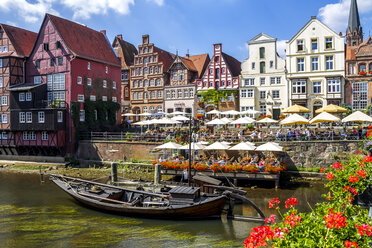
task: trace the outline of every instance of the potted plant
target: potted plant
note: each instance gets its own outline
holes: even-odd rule
[[[364,75],[362,76],[366,75],[366,71],[362,71],[361,70],[360,75]]]

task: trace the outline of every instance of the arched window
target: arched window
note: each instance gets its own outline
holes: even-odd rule
[[[139,87],[143,87],[143,81],[141,80],[139,80]]]
[[[264,47],[260,47],[259,51],[260,53],[260,59],[264,59],[265,57],[265,48]]]
[[[156,80],[152,79],[150,81],[150,86],[155,86],[155,81]]]
[[[148,99],[148,94],[149,93],[145,92],[144,91],[143,96],[144,99]]]
[[[160,79],[156,79],[156,86],[161,86],[161,80]]]
[[[149,85],[149,83],[147,79],[145,80],[144,81],[144,87],[148,87]]]
[[[265,73],[266,69],[265,66],[265,62],[260,62],[260,73]]]
[[[366,72],[366,64],[360,64],[359,67],[359,72]]]
[[[147,75],[148,73],[148,68],[144,68],[144,75]]]
[[[155,107],[154,106],[150,106],[150,113],[155,113]]]

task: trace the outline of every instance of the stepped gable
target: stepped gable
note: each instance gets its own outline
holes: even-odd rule
[[[4,24],[0,24],[6,33],[12,44],[18,56],[28,57],[30,54],[32,50],[35,43],[37,37],[37,33],[36,33],[20,28]]]
[[[121,66],[120,63],[106,37],[103,33],[97,31],[80,24],[49,14],[47,15],[50,19],[66,44],[73,54],[78,57],[89,60],[91,60],[116,66]]]

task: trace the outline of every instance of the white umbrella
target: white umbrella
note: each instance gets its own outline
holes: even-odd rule
[[[173,142],[169,142],[164,144],[163,144],[154,148],[155,149],[178,149],[183,146],[181,145]]]
[[[189,121],[190,119],[184,116],[180,115],[178,116],[176,116],[171,118],[172,120],[181,121]]]
[[[192,142],[191,145],[191,150],[202,150],[206,147],[204,145]],[[178,149],[185,150],[189,150],[189,144],[187,144],[183,146]]]
[[[124,113],[126,114],[122,114],[122,116],[136,116],[136,114],[130,113]]]
[[[268,117],[265,118],[261,120],[257,121],[257,123],[277,123],[279,122],[275,120]]]
[[[222,141],[221,143],[226,145],[230,145],[231,143],[232,142]]]
[[[204,150],[227,150],[231,147],[227,145],[220,142],[216,142],[204,148]]]
[[[260,111],[249,109],[250,110],[243,111],[239,114],[255,114],[262,113]]]
[[[233,121],[229,124],[250,124],[254,122],[253,118],[252,120],[251,120],[244,118],[240,118],[238,119]]]
[[[185,112],[177,111],[175,112],[170,113],[167,115],[174,115],[172,116],[181,115],[186,115],[186,113]]]
[[[255,146],[255,144],[251,142],[247,141],[245,143],[249,145]]]
[[[150,116],[152,114],[148,113],[144,113],[140,114],[137,115],[141,116]]]
[[[257,121],[250,117],[242,117],[245,119],[252,122],[253,123]]]
[[[280,122],[281,125],[294,125],[303,124],[307,124],[310,122],[307,119],[297,114],[292,114]]]
[[[341,119],[327,112],[323,112],[321,113],[315,117],[310,121],[310,124],[316,123],[329,122],[339,122],[340,120]]]
[[[233,110],[229,110],[231,111],[227,111],[221,112],[221,114],[226,115],[239,115],[240,113],[240,112]]]
[[[153,124],[152,121],[148,120],[144,120],[144,121],[137,122],[132,125],[141,125],[139,126],[149,125]]]
[[[181,122],[167,118],[164,118],[160,119],[156,119],[151,121],[152,124],[159,124],[168,125],[177,124],[181,124]]]
[[[267,142],[269,143],[266,143],[257,147],[256,150],[257,151],[274,151],[281,152],[283,149],[284,148],[280,146],[276,143],[272,142]]]
[[[372,122],[372,117],[369,116],[365,114],[360,111],[357,111],[342,119],[342,122]]]
[[[206,113],[207,114],[220,114],[221,112],[217,110],[213,110]]]
[[[203,141],[199,141],[201,142],[197,142],[197,144],[205,145],[209,144],[209,142]]]
[[[227,124],[231,123],[231,120],[228,118],[225,117],[220,120],[223,121]]]
[[[225,121],[223,121],[220,119],[214,119],[214,120],[207,122],[206,125],[226,125]]]
[[[254,145],[248,144],[244,142],[242,142],[230,148],[229,149],[229,150],[244,151],[250,151],[255,150],[256,147]]]

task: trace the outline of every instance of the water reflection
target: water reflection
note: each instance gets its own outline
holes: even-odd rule
[[[3,247],[151,247],[241,247],[242,243],[249,233],[251,228],[259,224],[227,220],[189,221],[178,221],[152,220],[117,216],[103,213],[82,207],[50,182],[41,183],[38,175],[20,175],[0,173],[0,239]],[[263,211],[267,216],[275,212],[268,208],[267,202],[274,197],[279,197],[284,200],[290,197],[297,197],[300,204],[299,208],[305,211],[309,209],[307,202],[313,204],[321,200],[320,195],[326,191],[321,185],[316,187],[302,187],[284,190],[262,189],[247,189],[248,195]],[[251,207],[244,205],[237,205],[234,213],[249,216],[257,216],[256,212]]]

